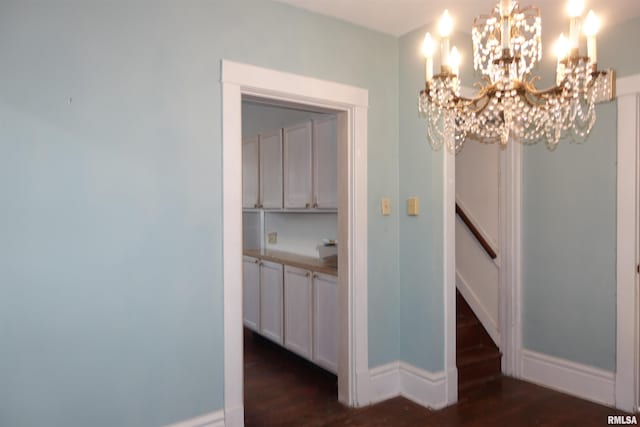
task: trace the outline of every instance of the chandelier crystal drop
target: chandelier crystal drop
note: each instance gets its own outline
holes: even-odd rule
[[[441,59],[440,73],[433,75],[433,55],[437,45],[430,34],[426,34],[422,48],[426,61],[426,88],[419,93],[419,111],[426,116],[428,139],[433,149],[438,150],[444,145],[452,152],[458,152],[466,140],[470,139],[484,143],[498,143],[504,146],[511,140],[526,144],[532,144],[544,141],[552,151],[560,140],[568,137],[575,142],[583,142],[589,134],[596,120],[595,103],[613,99],[613,70],[600,71],[597,67],[596,34],[600,23],[592,10],[583,18],[584,0],[571,0],[568,6],[570,29],[568,39],[561,35],[556,46],[557,64],[555,86],[540,90],[534,85],[539,78],[531,73],[542,58],[542,25],[539,8],[533,6],[521,7],[516,0],[501,0],[489,14],[475,18],[472,26],[473,60],[474,67],[482,76],[482,81],[475,84],[478,89],[476,97],[462,97],[459,70],[460,57],[456,48],[450,48],[449,37],[453,28],[450,14],[446,10],[439,24]],[[582,56],[579,49],[581,31],[586,36],[587,56]]]

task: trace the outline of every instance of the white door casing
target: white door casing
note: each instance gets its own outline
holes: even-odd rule
[[[500,348],[503,355],[501,363],[503,373],[517,378],[521,378],[522,350],[521,295],[522,243],[521,209],[522,203],[522,144],[510,142],[506,148],[500,152],[500,205],[499,235],[500,259],[499,282],[499,313],[500,335]]]
[[[242,139],[241,122],[242,96],[246,95],[293,103],[310,105],[338,112],[339,143],[338,168],[340,186],[339,190],[338,235],[342,243],[339,247],[339,314],[338,397],[340,401],[352,406],[362,406],[370,403],[368,362],[367,283],[367,125],[368,91],[360,88],[223,60],[221,74],[222,98],[223,236],[224,324],[224,390],[225,426],[236,427],[244,425],[243,389],[242,276]]]
[[[618,79],[616,83],[618,115],[617,134],[617,209],[616,312],[616,363],[615,386],[615,404],[617,408],[630,412],[637,411],[640,404],[640,374],[638,370],[640,346],[639,334],[638,281],[638,235],[639,231],[638,216],[640,214],[638,204],[640,155],[638,149],[640,142],[640,74]]]

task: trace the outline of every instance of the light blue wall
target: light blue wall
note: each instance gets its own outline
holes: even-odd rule
[[[224,58],[369,88],[369,359],[372,366],[398,359],[398,216],[379,217],[377,200],[386,195],[397,201],[398,77],[397,39],[264,0],[44,1],[4,1],[0,10],[0,264],[0,426],[158,426],[217,410],[223,407],[221,157],[220,59]]]
[[[399,195],[400,211],[400,359],[413,365],[434,372],[444,369],[444,331],[442,245],[443,204],[442,179],[443,151],[434,152],[427,143],[425,121],[417,112],[417,98],[419,90],[424,86],[424,59],[419,51],[426,29],[422,28],[400,37],[399,99],[400,123],[399,133],[400,185]],[[418,197],[420,201],[420,216],[411,217],[406,214],[406,200],[410,197]],[[456,36],[455,41],[460,49],[464,50],[464,38]]]
[[[543,146],[525,147],[523,171],[523,336],[525,348],[608,370],[615,370],[616,294],[616,246],[616,105],[615,102],[597,106],[598,120],[587,142],[581,145],[572,144],[562,141],[555,152],[548,152]],[[612,67],[621,75],[640,73],[640,44],[629,42],[640,38],[640,19],[605,29],[599,40],[599,61],[602,67]]]
[[[601,67],[614,68],[618,76],[626,76],[640,73],[640,39],[640,17],[611,27],[604,28],[602,34],[598,39],[598,61]]]
[[[544,145],[525,147],[523,167],[523,305],[523,343],[525,348],[609,370],[615,369],[615,267],[616,169],[615,165],[616,111],[614,104],[598,106],[598,121],[588,140],[580,145],[562,141],[554,152],[549,152]]]

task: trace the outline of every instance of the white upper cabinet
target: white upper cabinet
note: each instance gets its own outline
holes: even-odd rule
[[[338,183],[337,150],[337,143],[338,139],[337,130],[337,119],[334,115],[328,118],[314,119],[313,124],[313,164],[314,196],[313,207],[323,209],[335,209],[338,205],[337,195]]]
[[[313,203],[312,182],[312,159],[313,155],[312,144],[312,127],[311,120],[302,124],[290,127],[284,129],[284,208],[311,208]]]
[[[242,155],[242,169],[243,208],[257,208],[260,202],[259,197],[259,137],[243,138]]]
[[[260,201],[258,207],[272,209],[282,208],[283,204],[283,196],[282,185],[283,181],[282,168],[282,130],[279,129],[273,132],[260,134],[260,164],[259,168],[260,174]]]
[[[284,312],[285,332],[284,343],[285,347],[308,359],[312,359],[312,284],[311,271],[285,265],[284,268]]]
[[[338,209],[338,164],[337,160],[338,134],[338,121],[336,116],[328,116],[307,121],[303,123],[243,140],[243,208],[286,209]]]

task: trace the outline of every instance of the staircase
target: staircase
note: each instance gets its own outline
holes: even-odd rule
[[[457,320],[457,353],[458,384],[459,390],[463,391],[477,385],[482,384],[501,375],[501,353],[460,293],[456,290]]]

